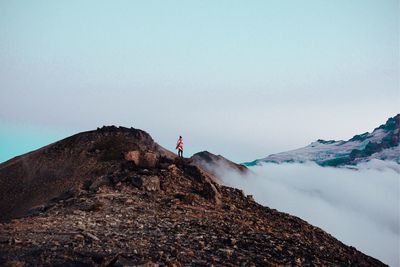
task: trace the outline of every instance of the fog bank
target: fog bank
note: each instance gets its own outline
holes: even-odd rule
[[[378,259],[391,266],[400,266],[399,248],[399,201],[400,181],[399,168],[398,164],[376,160],[356,166],[357,170],[341,168],[321,167],[313,163],[299,164],[267,164],[250,168],[254,174],[244,176],[221,167],[217,170],[222,180],[226,185],[243,189],[246,194],[252,194],[257,202],[264,205],[299,217],[323,229],[344,243],[355,247],[362,252]]]

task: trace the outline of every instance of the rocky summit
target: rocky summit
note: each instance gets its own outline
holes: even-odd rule
[[[174,154],[158,145],[146,132],[130,128],[105,127],[92,131],[78,134],[32,152],[10,160],[0,165],[0,266],[279,266],[283,265],[298,266],[385,266],[381,262],[360,252],[356,248],[345,245],[324,231],[296,217],[260,205],[240,190],[218,184],[209,173],[191,159],[177,158]]]

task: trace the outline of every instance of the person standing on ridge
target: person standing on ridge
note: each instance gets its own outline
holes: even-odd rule
[[[183,157],[183,148],[184,146],[182,136],[179,136],[179,138],[177,142],[176,149],[178,149],[178,155],[179,157]]]

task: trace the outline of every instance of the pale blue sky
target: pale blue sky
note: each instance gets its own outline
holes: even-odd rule
[[[187,155],[206,149],[237,161],[253,160],[269,154],[303,146],[318,138],[335,139],[346,139],[355,134],[371,130],[399,111],[400,102],[399,81],[399,1],[365,1],[176,1],[0,1],[0,162],[77,132],[92,129],[105,124],[131,126],[146,130],[162,145],[173,150],[177,135],[183,135],[187,145]]]

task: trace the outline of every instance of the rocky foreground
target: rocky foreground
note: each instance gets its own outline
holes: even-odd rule
[[[153,142],[150,136],[140,130],[121,128],[108,127],[77,135],[0,165],[0,185],[7,185],[6,190],[1,186],[0,207],[2,211],[0,229],[0,266],[273,266],[286,265],[309,266],[385,266],[381,262],[360,252],[353,247],[347,246],[322,230],[298,218],[257,204],[250,196],[246,196],[240,190],[219,185],[213,176],[188,159],[179,159]],[[6,200],[18,198],[12,194],[26,190],[23,203],[16,200],[12,205],[18,212],[8,209]],[[22,184],[9,182],[6,177],[19,178],[28,168],[36,170],[28,180],[20,178]],[[65,169],[41,175],[45,169],[54,170],[61,163],[53,157],[63,158]],[[33,186],[35,179],[43,183],[41,187]],[[56,198],[53,189],[59,187],[68,189],[57,191]],[[20,160],[29,165],[21,169]],[[112,150],[113,155],[106,154]]]

